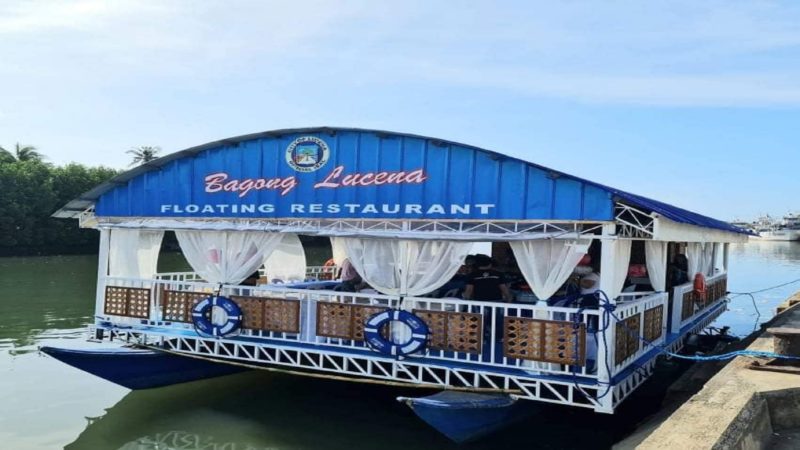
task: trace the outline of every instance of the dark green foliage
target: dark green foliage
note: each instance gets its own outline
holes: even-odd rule
[[[94,230],[80,230],[76,220],[56,219],[49,217],[53,212],[82,193],[107,180],[118,173],[113,169],[102,167],[87,167],[75,163],[64,166],[55,166],[42,162],[40,158],[6,160],[0,159],[0,256],[81,253],[97,252],[98,233]]]

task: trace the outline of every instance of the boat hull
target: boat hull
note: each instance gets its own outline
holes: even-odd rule
[[[762,231],[759,235],[760,240],[767,241],[795,241],[800,240],[800,231],[796,230],[776,230],[774,231]]]
[[[40,348],[42,352],[51,356],[60,361],[79,369],[132,390],[154,388],[232,374],[242,372],[249,369],[222,363],[218,363],[152,350],[135,349],[124,347],[109,349],[68,349],[45,346]]]
[[[417,416],[453,441],[459,443],[471,441],[490,434],[526,417],[533,412],[534,405],[530,402],[520,402],[506,395],[492,395],[463,392],[444,391],[427,397],[417,398],[401,397],[397,400],[407,404]]]

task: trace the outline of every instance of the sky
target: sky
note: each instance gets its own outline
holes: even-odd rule
[[[165,154],[224,138],[274,129],[313,126],[350,126],[420,134],[480,146],[726,220],[800,210],[800,2],[714,0],[657,2],[599,1],[401,1],[148,1],[142,0],[4,1],[0,5],[0,145],[33,144],[55,165],[70,162],[126,168],[130,162],[129,148],[144,145],[159,145]]]

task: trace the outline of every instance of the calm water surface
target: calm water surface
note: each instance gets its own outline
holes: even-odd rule
[[[36,349],[44,344],[78,346],[84,344],[83,326],[91,321],[96,273],[96,256],[12,258],[0,259],[0,286],[4,295],[0,302],[0,449],[205,449],[210,450],[400,448],[431,449],[456,448],[420,421],[408,409],[392,400],[398,395],[417,395],[432,392],[427,390],[405,390],[367,385],[323,381],[259,372],[135,393],[101,380],[39,354]],[[614,418],[581,410],[548,406],[530,421],[511,428],[494,437],[460,448],[606,448],[647,413],[641,409],[646,400],[631,399]],[[754,243],[732,247],[730,291],[746,292],[800,278],[800,243]],[[717,324],[730,325],[736,334],[746,335],[773,313],[775,305],[800,288],[797,284],[755,295],[758,316],[749,297],[736,297]],[[186,266],[179,254],[162,255],[160,270],[179,270]],[[583,432],[575,432],[575,424],[581,425]]]

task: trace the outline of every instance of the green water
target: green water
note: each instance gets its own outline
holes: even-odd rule
[[[13,258],[0,259],[0,416],[0,449],[213,449],[228,450],[249,449],[434,449],[457,448],[416,418],[406,407],[393,400],[397,395],[422,395],[433,391],[400,389],[378,386],[317,380],[258,372],[146,391],[132,392],[79,371],[36,352],[39,345],[85,346],[83,328],[91,319],[95,288],[96,256]],[[642,389],[613,416],[597,415],[589,411],[545,405],[533,417],[488,439],[461,448],[606,448],[634,427],[641,418],[654,409],[661,391],[655,387]],[[800,277],[800,244],[762,243],[732,248],[730,290],[737,291],[751,290]],[[732,325],[738,334],[751,331],[757,319],[750,298],[736,298],[719,323]],[[756,300],[764,321],[776,304],[800,286],[795,285],[757,295]],[[187,267],[179,254],[165,254],[158,263],[162,271],[181,270]]]

